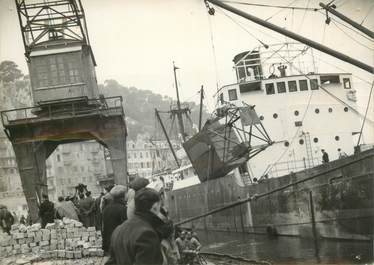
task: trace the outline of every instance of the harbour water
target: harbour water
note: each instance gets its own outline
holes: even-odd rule
[[[299,238],[295,237],[280,237],[270,238],[265,235],[246,234],[229,232],[210,232],[198,231],[199,238],[204,246],[203,251],[220,253],[243,257],[254,260],[264,260],[272,262],[274,264],[374,264],[373,251],[373,243],[368,241],[330,240],[319,239],[316,249],[314,239]]]

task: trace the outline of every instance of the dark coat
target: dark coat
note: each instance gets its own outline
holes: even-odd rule
[[[47,223],[54,223],[55,214],[55,210],[54,205],[51,201],[47,200],[46,200],[42,202],[39,207],[39,215],[41,219],[41,225],[43,229],[45,227]]]
[[[91,197],[87,197],[85,198],[80,200],[79,205],[79,209],[81,220],[84,226],[86,227],[90,227],[94,226],[94,217],[95,219],[94,212],[94,204],[95,202],[93,198]]]
[[[160,265],[163,263],[163,259],[161,251],[161,239],[159,233],[156,231],[159,226],[163,224],[162,220],[150,212],[146,214],[135,213],[134,217],[128,220],[118,227],[115,230],[111,239],[111,248],[110,252],[111,256],[110,261],[106,264],[129,265],[146,265],[150,264],[155,265]]]
[[[122,203],[117,201],[113,201],[113,202],[106,206],[102,214],[102,222],[103,230],[102,234],[103,240],[103,249],[105,252],[109,252],[110,242],[111,237],[113,232],[117,226],[121,225],[127,219],[126,210],[127,212],[126,206]]]

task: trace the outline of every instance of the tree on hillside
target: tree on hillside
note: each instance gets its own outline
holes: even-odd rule
[[[159,94],[156,94],[149,90],[141,90],[134,87],[124,87],[115,80],[107,80],[104,84],[100,86],[102,93],[106,96],[122,96],[124,101],[124,108],[126,116],[128,119],[128,124],[129,137],[132,139],[136,139],[139,134],[154,136],[156,130],[159,126],[156,124],[155,113],[155,108],[161,111],[166,111],[170,110],[170,106],[173,102],[172,98],[167,96],[163,96]],[[199,106],[192,102],[185,102],[188,103],[191,109],[191,116],[193,123],[198,124],[199,110]],[[204,107],[203,118],[207,117],[206,109]]]
[[[9,61],[5,60],[7,61],[2,61],[0,64],[0,80],[4,82],[4,83],[13,82],[18,79],[19,79],[24,76],[23,75],[21,71],[21,70],[18,69],[18,65],[12,61]]]

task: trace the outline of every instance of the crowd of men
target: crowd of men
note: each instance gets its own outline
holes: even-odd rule
[[[201,246],[196,234],[191,231],[182,231],[174,226],[164,206],[164,186],[162,182],[149,183],[147,179],[138,177],[131,182],[128,189],[121,185],[111,185],[105,188],[105,192],[98,197],[94,199],[89,191],[81,192],[71,197],[59,197],[56,203],[51,202],[46,195],[42,195],[42,201],[39,207],[40,222],[43,228],[48,223],[53,223],[55,219],[69,218],[79,221],[86,227],[94,226],[102,232],[104,254],[108,256],[107,265],[116,264],[144,264],[165,265],[192,264],[197,256]],[[2,208],[0,208],[0,224],[4,231],[9,233],[11,226],[14,222],[14,218]]]

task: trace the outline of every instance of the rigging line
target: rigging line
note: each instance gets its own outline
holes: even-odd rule
[[[374,42],[374,40],[365,35],[356,29],[349,26],[342,22],[338,20],[333,17],[330,16],[331,21],[333,21],[350,30],[364,38],[368,40],[369,41]],[[316,12],[318,13],[324,17],[327,15],[321,11]]]
[[[361,139],[364,126],[365,123],[367,119],[366,119],[370,103],[373,90],[374,84],[374,80],[372,83],[371,89],[369,95],[368,102],[366,108],[365,114],[362,124],[359,137],[357,144],[358,147]]]
[[[361,46],[366,48],[372,51],[374,51],[374,49],[360,42],[351,36],[341,28],[333,21],[331,22],[342,32],[348,37],[355,42]]]
[[[239,24],[239,26],[243,28],[247,33],[249,31],[245,28],[247,27],[253,30],[255,30],[265,35],[278,41],[279,42],[284,42],[278,38],[277,38],[270,34],[265,31],[259,30],[254,27],[251,27],[247,25],[245,25],[241,22],[240,21],[236,21],[237,24]],[[220,7],[216,8],[221,11],[219,12],[224,12]],[[232,20],[236,20],[232,17],[231,18]]]
[[[349,71],[343,68],[337,66],[324,60],[320,59],[320,61],[324,62],[324,63],[336,68],[337,69],[338,69],[344,72],[349,72]],[[371,82],[370,82],[359,76],[354,74],[351,75],[355,77],[358,79],[359,79],[364,82],[370,85],[371,85]]]
[[[374,7],[374,5],[372,5],[369,9],[368,13],[366,15],[360,24],[361,25],[364,23],[368,16],[370,14]]]
[[[300,24],[299,28],[297,32],[300,32],[301,28],[302,30],[302,25],[303,25],[306,14],[306,9],[303,14],[302,20]],[[308,0],[306,7],[308,7],[310,2],[310,0]]]
[[[243,26],[232,17],[225,12],[224,10],[219,9],[217,9],[221,12],[233,22],[245,31],[252,37],[258,41],[259,43],[265,47],[267,47],[267,45],[259,39],[253,34],[249,31]]]
[[[223,2],[236,4],[254,6],[264,7],[268,7],[284,9],[300,10],[313,11],[321,10],[323,8],[316,7],[318,8],[306,8],[295,6],[290,6],[272,5],[265,4],[249,3],[237,1],[233,1],[228,0],[224,1],[221,2]]]
[[[283,9],[280,10],[276,12],[272,15],[266,19],[264,20],[267,21],[271,19],[275,16],[277,15],[283,11]],[[293,4],[297,1],[299,0],[294,0],[287,5],[287,6],[291,6]]]
[[[319,88],[327,94],[329,95],[336,100],[341,103],[345,106],[352,110],[355,114],[361,117],[365,115],[362,114],[357,110],[349,104],[347,103],[343,100],[339,98],[330,92],[325,88],[321,85],[317,84]],[[280,57],[293,67],[301,74],[309,80],[311,80],[309,76],[302,72],[301,70],[294,66],[292,62],[290,62],[285,58],[281,55],[280,56]],[[372,120],[368,119],[367,119],[369,122],[374,123]]]
[[[325,45],[324,44],[325,39],[326,25],[328,24],[324,23],[324,26],[323,31],[321,44]],[[318,64],[318,68],[320,67],[321,57],[322,57],[322,53],[319,53]]]
[[[217,63],[216,52],[214,42],[213,26],[212,25],[211,16],[208,12],[206,13],[207,15],[209,27],[210,39],[211,39],[212,53],[213,56],[216,80],[216,89],[218,92],[219,88],[218,71]]]

